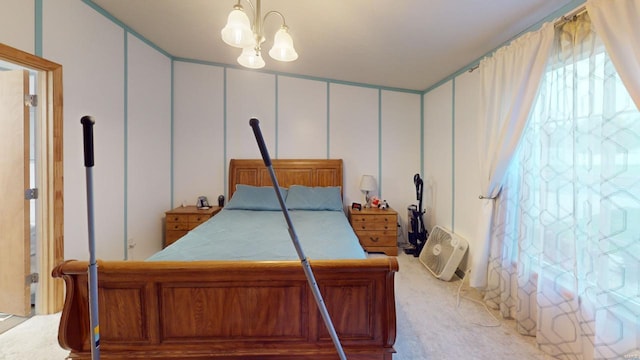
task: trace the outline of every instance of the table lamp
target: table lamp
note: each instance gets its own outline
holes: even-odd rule
[[[370,192],[376,190],[376,182],[373,176],[371,175],[363,175],[360,184],[360,190],[364,192],[365,208],[369,208],[370,206]]]

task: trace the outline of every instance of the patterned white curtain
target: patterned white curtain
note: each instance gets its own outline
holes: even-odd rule
[[[559,359],[640,359],[640,115],[585,13],[576,20],[557,27],[551,58],[526,129],[496,204],[493,223],[488,284],[485,300],[500,311],[504,317],[514,318],[521,333],[535,337],[540,348]]]

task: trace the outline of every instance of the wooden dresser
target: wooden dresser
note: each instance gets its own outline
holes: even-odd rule
[[[166,212],[165,235],[165,242],[163,247],[167,247],[200,224],[217,214],[221,209],[219,206],[214,206],[208,209],[199,210],[196,206],[183,206]]]
[[[388,255],[397,256],[397,212],[391,208],[385,210],[381,210],[377,208],[364,208],[361,210],[356,210],[349,208],[349,220],[361,244],[367,252],[382,252]]]

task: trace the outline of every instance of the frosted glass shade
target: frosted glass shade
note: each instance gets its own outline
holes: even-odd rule
[[[259,69],[264,67],[265,63],[261,55],[260,51],[256,51],[254,47],[243,48],[242,54],[237,58],[238,63],[243,66],[248,68],[255,69]]]
[[[371,175],[363,175],[360,184],[360,190],[365,191],[372,191],[376,190],[376,183],[375,178]]]
[[[293,41],[286,27],[282,27],[281,29],[276,32],[274,39],[274,44],[269,53],[269,54],[273,59],[286,62],[296,60],[298,57],[293,45]]]
[[[227,24],[221,31],[221,35],[224,42],[231,46],[241,48],[249,47],[255,44],[255,40],[253,32],[251,29],[250,21],[244,11],[237,9],[235,9],[229,14]]]

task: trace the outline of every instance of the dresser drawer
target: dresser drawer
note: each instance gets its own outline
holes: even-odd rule
[[[179,230],[190,230],[189,223],[185,222],[167,222],[166,226],[166,230],[170,230],[174,231]]]
[[[190,223],[198,225],[204,222],[210,218],[211,218],[211,215],[205,214],[198,214],[194,215],[190,215],[188,221]]]
[[[357,235],[362,246],[366,247],[389,246],[395,246],[397,241],[395,232],[391,231],[356,231],[356,235]]]
[[[352,225],[355,230],[386,230],[395,229],[396,225],[396,215],[393,214],[389,215],[352,215]]]
[[[166,218],[166,222],[169,223],[185,223],[189,222],[189,215],[185,214],[167,214]]]

